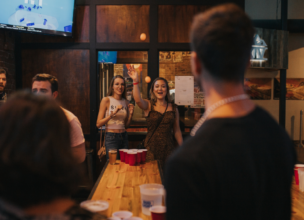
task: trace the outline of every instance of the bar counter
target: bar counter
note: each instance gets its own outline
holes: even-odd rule
[[[144,220],[151,220],[151,217],[143,214],[141,210],[141,198],[139,185],[150,183],[155,183],[162,184],[162,171],[159,165],[158,161],[147,162],[146,164],[138,166],[130,166],[117,160],[115,165],[111,165],[107,162],[96,183],[88,199],[93,200],[104,200],[109,202],[109,208],[105,211],[100,213],[108,217],[112,216],[112,213],[118,211],[123,210],[127,210],[133,213],[133,216],[140,217]]]

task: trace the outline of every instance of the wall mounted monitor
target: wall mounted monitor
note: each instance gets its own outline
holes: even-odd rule
[[[75,0],[0,0],[0,28],[5,29],[22,31],[27,32],[67,36],[72,36],[73,22],[74,10],[75,4]]]
[[[98,54],[98,62],[101,63],[109,63],[116,64],[117,62],[117,51],[99,51]]]

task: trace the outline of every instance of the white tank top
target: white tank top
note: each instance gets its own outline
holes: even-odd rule
[[[106,128],[111,129],[125,129],[125,120],[127,116],[127,103],[125,99],[118,100],[110,96],[108,96],[108,97],[110,101],[109,109],[110,110],[106,111],[106,117],[112,114],[117,107],[118,105],[122,105],[124,107],[116,113],[115,117],[111,118],[108,122],[107,121]]]

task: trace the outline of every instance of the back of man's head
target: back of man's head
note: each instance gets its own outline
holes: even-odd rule
[[[33,77],[32,82],[33,84],[36,81],[46,81],[50,82],[51,86],[52,93],[56,92],[57,90],[58,92],[58,81],[56,77],[52,75],[45,73],[40,73],[38,74],[37,74]]]
[[[204,68],[208,71],[213,79],[219,81],[241,82],[244,77],[244,73],[248,64],[253,40],[254,30],[250,19],[241,8],[234,4],[226,4],[218,6],[196,16],[191,29],[191,42],[192,50],[196,52],[199,59]]]

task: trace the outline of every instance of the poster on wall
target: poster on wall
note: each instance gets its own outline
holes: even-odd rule
[[[192,107],[190,108],[204,108],[205,106],[205,102],[203,90],[202,92],[199,86],[195,81],[194,84],[194,104],[190,106]]]
[[[271,94],[272,82],[271,84],[272,79],[270,78],[245,78],[244,81],[244,88],[246,92],[250,97],[251,99],[256,100],[270,100],[271,98]]]
[[[176,63],[182,63],[183,61],[183,59],[182,52],[178,52],[174,51],[176,52],[172,52],[173,62]]]
[[[286,100],[304,100],[304,78],[289,78],[287,79],[286,80]],[[279,78],[275,78],[274,81],[274,99],[278,100],[280,97],[280,80]]]
[[[193,105],[194,103],[194,77],[192,76],[175,76],[175,104],[180,105]]]
[[[170,51],[160,51],[159,54],[159,62],[172,62],[172,56]]]

